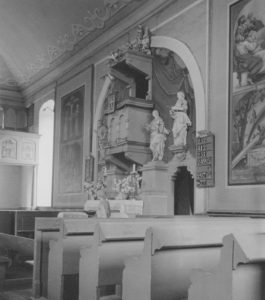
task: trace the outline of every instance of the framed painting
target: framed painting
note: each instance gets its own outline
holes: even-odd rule
[[[75,193],[82,192],[82,179],[83,149],[83,141],[84,103],[84,95],[85,87],[83,86],[66,95],[61,98],[61,120],[60,151],[59,170],[60,168],[59,177],[59,189],[61,193]]]
[[[94,158],[91,154],[89,157],[85,159],[85,182],[91,182],[93,181],[94,165]]]
[[[230,48],[229,105],[229,153],[228,176],[228,185],[235,185],[265,184],[265,0],[241,0],[230,6]]]

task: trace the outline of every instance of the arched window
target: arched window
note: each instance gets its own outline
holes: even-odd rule
[[[53,159],[53,150],[54,128],[54,100],[49,100],[41,106],[39,113],[39,132],[40,136],[39,147],[39,160],[37,180],[37,203],[36,203],[38,207],[46,207],[51,206],[52,200],[52,181]]]

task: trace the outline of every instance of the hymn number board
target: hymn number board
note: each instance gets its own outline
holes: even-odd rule
[[[214,165],[215,161],[214,144],[214,135],[211,133],[207,132],[207,134],[202,135],[198,137],[197,138],[197,143],[196,152],[197,158],[196,177],[197,187],[202,187],[200,188],[209,187],[214,187],[215,181],[215,174]]]

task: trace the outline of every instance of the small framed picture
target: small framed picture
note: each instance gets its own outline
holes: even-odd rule
[[[94,158],[91,154],[89,157],[85,159],[85,180],[86,182],[90,182],[93,181],[94,165]]]

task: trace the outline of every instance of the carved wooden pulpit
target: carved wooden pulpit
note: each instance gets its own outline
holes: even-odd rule
[[[108,174],[108,181],[112,181],[113,177],[122,176],[131,170],[133,164],[141,166],[151,160],[152,156],[149,147],[149,135],[144,126],[150,122],[153,107],[152,96],[152,55],[143,53],[133,50],[127,50],[110,60],[109,65],[109,74],[113,79],[108,92],[104,105],[104,112],[99,124],[98,131],[99,167],[102,166],[107,166]]]

